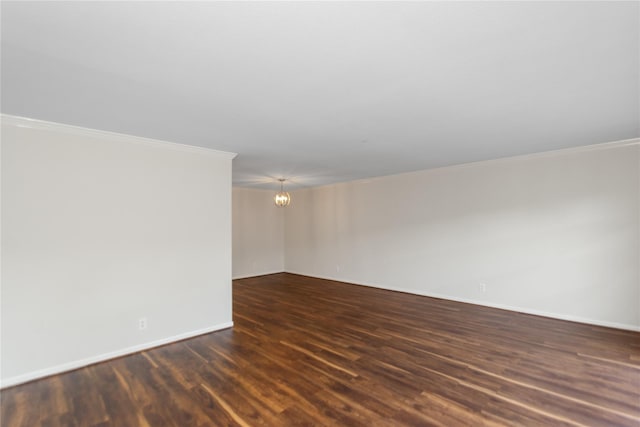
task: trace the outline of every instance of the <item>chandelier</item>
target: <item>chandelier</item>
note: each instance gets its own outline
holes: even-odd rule
[[[285,179],[281,178],[282,179],[279,179],[281,186],[280,190],[274,197],[274,201],[277,207],[285,207],[289,205],[291,201],[291,197],[289,193],[284,191],[283,187]]]

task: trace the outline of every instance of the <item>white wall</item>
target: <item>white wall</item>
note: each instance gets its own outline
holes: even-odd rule
[[[640,146],[621,144],[471,164],[296,191],[292,196],[296,202],[285,212],[285,270],[289,272],[429,295],[569,319],[633,329],[640,329],[640,180]],[[486,283],[486,292],[481,292],[480,282]]]
[[[233,277],[237,278],[254,276],[284,271],[284,208],[278,208],[274,203],[273,199],[275,191],[235,187],[232,192],[233,206]]]
[[[6,386],[173,340],[231,326],[231,154],[60,125],[2,116],[2,302],[2,385]],[[137,330],[140,317],[148,318],[148,329]]]

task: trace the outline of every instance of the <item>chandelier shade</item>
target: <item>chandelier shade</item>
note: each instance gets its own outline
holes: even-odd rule
[[[280,190],[274,197],[274,201],[277,207],[285,207],[289,205],[291,201],[291,197],[289,193],[284,191],[283,187],[285,179],[279,179],[281,186]]]

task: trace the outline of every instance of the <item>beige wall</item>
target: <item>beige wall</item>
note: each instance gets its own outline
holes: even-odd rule
[[[293,194],[295,203],[285,211],[285,271],[500,307],[563,318],[634,329],[640,328],[640,195],[639,171],[640,147],[636,145],[618,145],[485,162],[301,190]]]
[[[167,342],[231,325],[231,154],[60,125],[24,120],[2,116],[2,315],[2,386],[9,385]],[[139,331],[139,318],[147,318],[148,329]]]
[[[274,203],[273,198],[275,191],[233,187],[233,278],[247,277],[278,272],[282,272],[284,268],[284,208],[278,208]]]

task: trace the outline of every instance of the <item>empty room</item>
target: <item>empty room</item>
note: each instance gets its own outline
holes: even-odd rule
[[[255,1],[1,1],[0,114],[1,127],[0,426],[147,427],[179,426],[640,426],[640,1]]]

